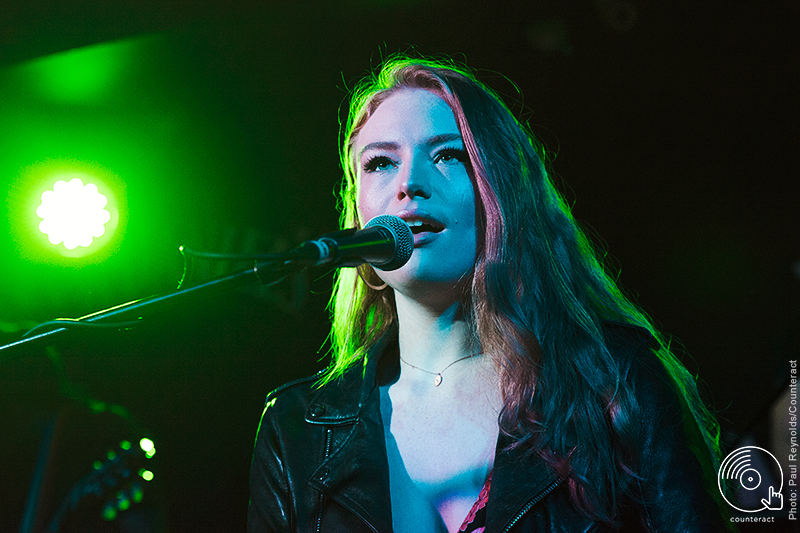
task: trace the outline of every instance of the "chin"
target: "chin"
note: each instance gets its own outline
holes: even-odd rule
[[[397,291],[413,299],[423,296],[427,299],[437,293],[446,294],[452,294],[453,290],[458,288],[464,281],[469,279],[472,271],[472,264],[469,270],[449,268],[444,268],[440,265],[432,265],[414,264],[410,263],[394,271],[380,273],[380,277],[390,286]]]

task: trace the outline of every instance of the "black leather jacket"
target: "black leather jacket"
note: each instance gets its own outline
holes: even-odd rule
[[[248,532],[392,532],[388,466],[376,379],[383,344],[372,350],[366,366],[355,365],[341,379],[318,390],[314,385],[320,375],[290,383],[269,394],[258,432],[251,472],[251,499],[248,514]],[[608,325],[603,328],[607,346],[622,364],[623,376],[635,385],[642,411],[641,428],[640,487],[642,504],[625,500],[619,520],[623,523],[622,531],[701,532],[723,531],[730,526],[716,486],[716,477],[694,419],[684,413],[686,408],[659,360],[648,346],[649,334],[628,326]],[[499,438],[487,508],[486,533],[517,532],[573,532],[606,531],[603,527],[577,512],[570,503],[567,485],[539,460],[526,459],[505,449],[504,438]]]

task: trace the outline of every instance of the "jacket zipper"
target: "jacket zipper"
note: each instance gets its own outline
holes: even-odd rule
[[[316,525],[315,529],[316,533],[321,533],[321,524],[324,500],[324,494],[320,492],[318,503],[318,509]],[[324,460],[328,459],[330,455],[330,451],[332,440],[332,429],[328,428],[326,431],[325,450],[324,455]],[[345,507],[358,517],[373,531],[377,533],[377,529],[359,513],[345,505]]]
[[[316,529],[316,533],[321,533],[321,522],[323,509],[324,497],[324,493],[320,492],[319,496],[318,505],[317,522]],[[329,455],[332,438],[332,429],[328,428],[326,431],[326,435],[324,457],[323,461],[328,459]]]
[[[507,526],[503,531],[503,533],[508,533],[523,516],[525,514],[533,507],[553,491],[564,480],[558,478],[523,507],[516,516]]]

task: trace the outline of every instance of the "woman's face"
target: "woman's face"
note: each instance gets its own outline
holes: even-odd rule
[[[358,192],[358,212],[362,225],[374,217],[383,214],[397,215],[408,223],[414,235],[414,251],[410,260],[403,268],[389,272],[378,271],[379,277],[401,293],[406,290],[422,290],[428,293],[438,285],[450,289],[455,288],[458,281],[471,273],[475,263],[477,239],[475,190],[468,169],[468,159],[454,115],[447,103],[433,93],[420,89],[402,89],[383,101],[364,125],[355,139],[354,147]]]

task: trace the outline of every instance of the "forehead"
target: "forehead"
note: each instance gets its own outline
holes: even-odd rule
[[[396,142],[411,142],[446,133],[459,133],[458,127],[453,112],[447,103],[435,94],[423,89],[403,89],[393,94],[381,103],[361,129],[354,143],[357,154],[361,146],[377,141]]]

